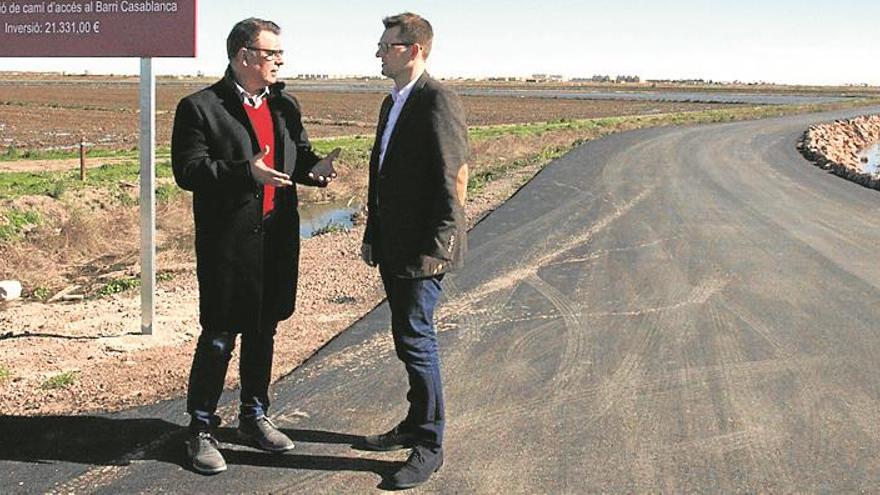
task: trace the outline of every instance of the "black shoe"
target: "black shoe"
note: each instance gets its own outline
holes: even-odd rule
[[[435,472],[439,470],[443,463],[443,455],[442,448],[434,450],[424,446],[419,445],[414,447],[413,451],[400,469],[395,473],[391,477],[388,481],[388,487],[391,489],[405,489],[414,487],[425,483]]]
[[[205,474],[214,474],[222,472],[228,468],[222,455],[218,449],[219,443],[208,431],[202,431],[201,432],[191,433],[186,442],[187,454],[193,468],[200,473]]]
[[[279,453],[288,451],[294,448],[294,444],[289,437],[280,431],[268,417],[261,416],[253,419],[248,419],[240,418],[237,431],[240,438],[253,443],[261,449],[266,451]]]
[[[354,446],[360,450],[379,451],[388,451],[399,450],[414,447],[416,440],[416,436],[412,434],[400,431],[402,426],[398,425],[388,432],[383,434],[366,436]]]

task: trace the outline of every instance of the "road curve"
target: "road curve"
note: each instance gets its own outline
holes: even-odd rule
[[[880,263],[880,194],[814,168],[794,148],[800,134],[812,123],[880,111],[876,108],[705,126],[658,128],[615,135],[586,144],[559,159],[473,230],[467,269],[447,280],[446,300],[438,313],[448,412],[446,465],[422,491],[443,493],[724,492],[872,492],[880,489]],[[90,424],[122,431],[132,424],[164,436],[111,462],[57,455],[48,469],[2,454],[9,484],[39,472],[44,483],[29,488],[106,493],[183,492],[361,493],[371,491],[404,455],[360,452],[348,448],[353,436],[385,430],[404,415],[405,376],[390,346],[387,309],[383,304],[274,388],[276,420],[299,444],[290,455],[272,456],[230,443],[223,444],[231,470],[207,479],[182,469],[181,438],[171,423],[181,422],[179,400]]]

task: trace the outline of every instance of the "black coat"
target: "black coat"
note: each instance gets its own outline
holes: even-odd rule
[[[200,322],[205,330],[239,332],[256,330],[266,323],[272,323],[288,318],[295,308],[299,247],[299,221],[295,186],[276,189],[274,212],[265,221],[262,214],[263,186],[256,183],[250,172],[250,161],[259,151],[258,141],[233,82],[230,69],[226,76],[214,85],[186,97],[179,102],[175,115],[171,147],[172,165],[175,179],[180,187],[193,192],[193,207],[196,236],[195,244],[200,295]],[[312,150],[303,126],[299,103],[291,96],[282,92],[283,83],[271,86],[268,102],[275,130],[274,156],[276,168],[290,174],[294,181],[309,185],[319,185],[307,178],[308,170],[320,159]]]
[[[467,179],[468,137],[463,107],[458,96],[425,73],[416,82],[401,112],[390,138],[381,170],[378,169],[381,140],[393,101],[389,95],[383,102],[370,164],[367,225],[363,242],[371,246],[374,260],[395,275],[406,278],[418,278],[444,273],[461,267],[466,249],[466,222],[463,205]]]

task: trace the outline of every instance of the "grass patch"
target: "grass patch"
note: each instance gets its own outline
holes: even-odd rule
[[[24,211],[13,208],[2,213],[2,222],[0,222],[0,242],[6,242],[18,239],[27,231],[39,225],[42,220],[38,212],[29,210]]]
[[[28,160],[46,160],[79,159],[79,149],[49,149],[45,150],[23,149],[12,146],[8,146],[0,155],[0,162]],[[134,160],[138,159],[138,148],[122,149],[87,149],[86,156],[86,160],[97,158],[129,158]],[[156,148],[156,157],[167,158],[170,154],[170,146],[160,146]]]
[[[175,199],[183,193],[183,190],[174,183],[165,183],[156,187],[155,193],[156,201],[159,203],[166,203]]]
[[[104,297],[123,292],[141,286],[141,281],[139,277],[131,277],[129,278],[125,278],[115,279],[106,284],[97,291],[97,296]]]
[[[31,292],[31,296],[39,301],[44,302],[48,300],[51,296],[51,292],[49,288],[43,286],[34,288]]]
[[[348,230],[345,226],[339,223],[328,222],[326,225],[317,229],[312,232],[311,236],[314,237],[337,232],[342,232]]]
[[[41,387],[44,390],[63,389],[75,384],[78,373],[79,372],[71,371],[70,372],[66,372],[56,375],[50,377],[43,382]]]
[[[12,372],[9,369],[2,365],[0,365],[0,381],[4,381],[12,376]]]
[[[58,199],[67,191],[73,191],[88,187],[95,187],[109,189],[117,187],[120,182],[137,182],[139,177],[139,165],[135,162],[121,162],[123,163],[106,164],[88,170],[86,181],[79,181],[79,170],[47,172],[14,172],[0,173],[0,199],[12,198],[27,195],[41,195],[48,196]],[[173,176],[170,161],[166,160],[156,163],[156,178],[169,178]]]
[[[469,178],[468,183],[468,195],[477,195],[481,193],[489,183],[518,169],[539,163],[546,163],[552,161],[566,153],[573,146],[569,147],[552,146],[544,149],[537,153],[524,158],[511,161],[499,161],[480,168],[473,173]]]
[[[313,147],[319,155],[324,156],[337,147],[342,149],[339,159],[347,164],[353,165],[356,169],[368,166],[374,139],[373,136],[360,135],[331,138],[325,138],[312,140]]]

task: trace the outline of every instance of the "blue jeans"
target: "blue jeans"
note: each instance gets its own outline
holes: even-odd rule
[[[187,399],[187,411],[191,417],[189,428],[193,432],[204,431],[219,425],[220,419],[215,413],[223,389],[229,361],[234,350],[237,333],[229,332],[215,332],[203,330],[198,341],[190,374]],[[273,323],[258,331],[250,331],[241,334],[241,352],[239,370],[241,387],[240,400],[240,417],[248,419],[259,418],[267,413],[270,403],[268,395],[274,348],[274,339],[277,323]]]
[[[409,378],[409,388],[407,399],[410,405],[407,416],[400,425],[403,431],[415,434],[421,444],[434,448],[442,447],[445,418],[444,405],[437,339],[433,321],[433,313],[442,291],[441,282],[443,275],[418,279],[399,278],[383,269],[380,264],[380,271],[392,314],[392,332],[397,356],[404,364]]]

